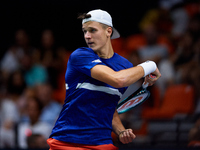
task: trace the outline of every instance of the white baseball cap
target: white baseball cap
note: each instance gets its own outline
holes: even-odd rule
[[[113,27],[111,15],[107,12],[103,10],[99,9],[94,10],[90,11],[86,14],[90,14],[91,16],[90,18],[86,18],[82,20],[82,24],[83,24],[89,21],[95,21],[109,26],[113,28],[113,32],[111,38],[111,39],[115,39],[120,37],[120,35],[118,31]]]

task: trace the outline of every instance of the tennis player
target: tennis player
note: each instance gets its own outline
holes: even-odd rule
[[[47,141],[50,147],[50,150],[62,150],[66,149],[81,150],[91,149],[100,150],[117,150],[118,148],[113,145],[111,134],[112,131],[118,135],[121,142],[125,144],[131,142],[136,137],[132,131],[132,129],[125,129],[121,122],[117,112],[116,107],[120,98],[125,91],[127,87],[145,76],[145,82],[149,82],[149,85],[153,85],[155,82],[161,75],[155,63],[151,61],[145,62],[135,67],[126,59],[114,52],[111,44],[111,40],[120,37],[119,32],[113,27],[111,15],[105,11],[99,9],[97,10],[92,10],[86,14],[82,14],[79,18],[82,19],[82,30],[84,34],[84,38],[88,46],[89,47],[82,47],[75,50],[71,55],[68,62],[65,78],[66,86],[66,96],[64,105],[52,131],[50,137]],[[152,79],[146,76],[152,72],[157,78]]]

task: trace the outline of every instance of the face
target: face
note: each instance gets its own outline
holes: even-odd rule
[[[40,112],[39,107],[35,99],[31,97],[31,99],[30,97],[27,101],[27,105],[26,109],[27,107],[27,112],[29,116],[31,121],[33,122],[37,122],[38,118],[39,118]]]
[[[85,23],[84,23],[82,27],[82,28],[84,35],[85,40],[88,46],[89,47],[93,49],[95,51],[99,51],[105,47],[107,43],[110,38],[112,32],[112,28],[110,27],[109,27],[105,29],[103,28],[102,24],[98,23],[99,22],[90,21]]]

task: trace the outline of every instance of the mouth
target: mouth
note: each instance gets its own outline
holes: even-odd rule
[[[94,45],[94,42],[87,42],[87,44],[90,48],[91,47]]]

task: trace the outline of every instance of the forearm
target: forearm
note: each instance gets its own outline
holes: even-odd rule
[[[120,119],[117,111],[116,110],[113,116],[112,124],[113,132],[117,135],[119,136],[120,133],[125,130],[125,128],[122,123]]]
[[[126,87],[134,83],[140,79],[144,76],[144,71],[142,67],[141,66],[137,66],[135,67],[119,71],[115,74],[115,78],[119,80],[120,86],[121,87]]]
[[[106,83],[112,86],[117,88],[126,87],[134,83],[144,76],[144,71],[142,67],[140,66],[133,67],[131,68],[118,71],[115,71],[106,66],[100,65],[96,65],[91,69],[91,73],[92,77],[98,80]]]
[[[114,113],[112,122],[113,132],[119,137],[119,141],[123,143],[124,144],[126,144],[132,142],[132,140],[136,137],[132,130],[133,129],[125,129],[125,128],[122,123],[120,119],[117,111],[114,112],[116,113]]]
[[[146,76],[151,73],[154,73],[156,77],[154,80],[155,81],[161,76],[159,71],[155,63],[151,61],[147,61],[147,62],[142,63],[135,67],[130,68],[121,70],[119,71],[115,71],[108,67],[103,65],[98,65],[94,66],[91,70],[91,75],[93,78],[106,83],[116,88],[119,88],[126,87],[134,83],[143,77]]]

